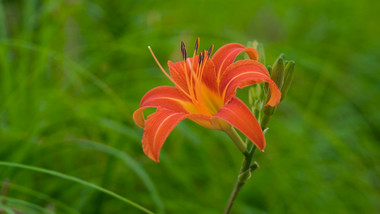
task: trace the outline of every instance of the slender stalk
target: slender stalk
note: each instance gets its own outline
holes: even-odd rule
[[[251,174],[251,172],[258,168],[259,166],[256,161],[251,165],[252,160],[254,155],[254,153],[256,150],[256,146],[253,146],[248,153],[245,157],[239,173],[239,175],[234,188],[232,192],[226,207],[224,214],[228,214],[230,212],[236,198],[241,189],[249,178],[250,178]]]
[[[258,163],[255,161],[252,165],[251,163],[253,159],[254,154],[256,150],[256,146],[254,144],[250,144],[253,145],[245,152],[243,152],[244,156],[244,159],[239,173],[238,178],[235,185],[228,202],[226,208],[224,212],[224,214],[229,214],[236,198],[241,189],[249,178],[251,177],[251,173],[259,167]],[[237,137],[241,139],[239,135],[235,132],[228,134],[231,138],[233,140],[237,138]],[[263,131],[265,135],[266,130],[263,126],[263,121],[261,121],[261,126],[263,130]],[[238,136],[232,136],[229,134],[235,134]]]
[[[246,156],[248,154],[247,152],[247,148],[246,144],[241,138],[234,128],[231,125],[230,127],[225,130],[224,130],[227,134],[232,140],[240,151]]]
[[[224,212],[224,214],[228,214],[230,211],[235,201],[236,197],[240,191],[242,187],[245,184],[243,183],[239,183],[241,182],[237,181],[229,199],[227,206]]]

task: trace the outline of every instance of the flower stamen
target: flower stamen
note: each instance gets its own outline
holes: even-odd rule
[[[191,67],[189,72],[187,69],[187,53],[185,44],[182,40],[181,42],[181,50],[184,62],[183,64],[185,75],[186,82],[190,97],[193,103],[197,102],[195,97],[195,93],[193,87],[193,83],[192,72]]]
[[[198,62],[198,66],[200,66],[202,62],[202,57],[203,59],[202,55],[203,53],[202,51],[199,55]]]
[[[211,55],[214,47],[214,45],[211,45],[208,51],[208,57],[209,59]]]
[[[198,37],[195,44],[194,55],[198,52],[199,44],[200,40],[199,37]]]
[[[171,76],[167,73],[159,62],[152,50],[150,46],[148,46],[148,48],[157,64],[161,70],[170,81],[172,81],[175,86],[182,92],[187,96],[190,98],[192,97],[177,83],[176,82]]]
[[[185,45],[183,41],[181,41],[181,53],[182,51],[183,60],[186,61],[187,57],[187,53]]]

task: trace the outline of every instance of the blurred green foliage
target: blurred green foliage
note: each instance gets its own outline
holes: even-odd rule
[[[131,116],[145,92],[156,86],[171,84],[160,71],[146,48],[150,45],[163,65],[168,60],[180,60],[180,40],[192,46],[199,35],[202,48],[208,48],[212,43],[217,48],[226,43],[237,42],[244,44],[255,39],[265,44],[266,64],[272,64],[278,55],[283,52],[296,61],[295,78],[286,98],[270,121],[265,152],[255,155],[261,167],[255,172],[238,197],[232,213],[380,213],[380,104],[380,30],[378,26],[380,6],[374,1],[239,1],[151,1],[127,0],[123,1],[81,0],[0,0],[0,160],[34,166],[59,172],[96,184],[121,195],[155,212],[162,213],[221,213],[224,209],[238,173],[242,158],[240,153],[223,133],[204,129],[189,121],[182,122],[167,139],[158,165],[143,154],[140,141],[143,131],[134,125]],[[0,166],[0,179],[4,184],[0,200],[6,200],[5,206],[30,213],[141,213],[136,208],[96,190],[58,177],[13,167]]]

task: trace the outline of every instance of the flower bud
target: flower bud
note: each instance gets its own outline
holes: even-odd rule
[[[261,117],[261,113],[263,108],[264,96],[263,89],[261,84],[256,84],[252,86],[251,86],[248,91],[248,95],[249,107],[257,119],[258,119]]]
[[[277,59],[272,68],[269,66],[267,66],[269,72],[270,71],[272,70],[271,74],[271,79],[276,83],[282,94],[281,100],[283,100],[290,86],[293,76],[293,74],[295,63],[293,60],[285,60],[285,55],[281,54]],[[272,115],[273,115],[277,107],[277,106],[274,107],[270,106],[266,106],[263,111],[264,113],[261,120],[261,124],[262,128],[266,128],[271,116]],[[266,103],[269,101],[270,97],[270,91],[267,86],[267,84],[266,83],[266,88],[267,94]]]
[[[281,89],[281,100],[283,100],[289,89],[293,78],[294,69],[295,65],[295,62],[292,60],[286,64],[285,71],[284,85],[283,86]]]
[[[249,43],[249,47],[252,47],[256,49],[256,51],[259,44],[260,43],[256,40],[255,40]]]
[[[261,99],[262,99],[262,90],[261,85],[257,84],[253,85],[253,86],[249,88],[248,92],[249,100],[249,105],[251,106],[255,105],[255,102]]]
[[[259,62],[265,65],[265,52],[263,44],[256,41],[254,43],[254,48],[257,50],[259,58],[258,59]]]
[[[264,90],[268,92],[269,94],[267,96],[268,100],[267,98],[266,102],[270,101],[269,100],[269,95],[270,95],[268,83],[265,83]],[[269,65],[267,66],[266,66],[268,71],[271,76],[272,73],[272,67],[273,66]]]
[[[273,66],[269,65],[268,64],[267,69],[270,75],[272,72],[272,67]]]
[[[273,115],[274,112],[276,108],[277,107],[267,106],[264,108],[264,114],[268,115],[269,116]]]
[[[274,107],[270,106],[266,106],[264,109],[264,113],[261,120],[261,126],[263,129],[266,128],[271,116],[272,116],[277,108],[277,106]]]
[[[256,93],[253,91],[255,91],[254,87],[250,87],[248,90],[248,101],[249,107],[253,107],[254,106],[254,102],[255,98],[256,97],[254,93]]]
[[[273,66],[271,77],[271,78],[277,85],[280,90],[281,90],[282,86],[283,86],[285,73],[284,71],[285,65],[284,63],[285,59],[285,55],[283,54],[281,54],[277,59],[274,65]]]

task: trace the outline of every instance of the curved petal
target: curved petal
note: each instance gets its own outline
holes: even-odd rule
[[[215,92],[218,92],[218,88],[216,83],[217,79],[217,75],[216,71],[215,66],[212,60],[208,59],[207,59],[204,64],[203,66],[202,77],[202,82],[210,89]]]
[[[191,100],[181,94],[179,90],[177,88],[169,86],[160,86],[155,88],[154,88],[147,92],[143,97],[140,103],[140,107],[161,107],[181,112],[186,112],[186,109],[187,105],[191,104]]]
[[[173,111],[185,113],[189,111],[194,111],[193,109],[195,108],[188,98],[182,95],[175,87],[165,86],[161,86],[152,89],[145,94],[142,99],[140,104],[140,108],[136,110],[133,114],[133,119],[137,125],[143,128],[145,119],[142,111],[148,107],[159,107],[172,110]]]
[[[171,132],[178,123],[182,120],[186,118],[187,114],[173,111],[166,109],[158,108],[156,112],[148,116],[146,121],[146,125],[144,129],[145,131],[143,135],[142,142],[143,150],[146,155],[154,161],[159,162],[159,156],[161,148],[166,139]]]
[[[216,67],[216,71],[217,71],[219,76],[222,75],[218,73],[225,71],[223,70],[228,67],[235,59],[240,53],[245,52],[248,54],[251,59],[256,60],[258,59],[258,54],[255,48],[248,48],[243,45],[236,43],[231,43],[226,45],[225,45],[218,49],[213,56],[212,59]]]
[[[187,62],[186,65],[186,69],[184,61],[182,61],[174,63],[170,61],[168,61],[169,71],[170,71],[170,75],[177,85],[182,88],[185,92],[189,94],[190,77],[192,74],[191,75],[191,70]]]
[[[140,127],[140,128],[144,128],[145,126],[145,120],[143,112],[147,107],[143,107],[138,109],[133,113],[133,119],[136,125]]]
[[[219,111],[214,117],[220,118],[226,121],[239,130],[251,140],[259,149],[263,151],[265,147],[265,139],[261,127],[256,119],[252,113],[244,103],[240,99],[233,97],[230,102],[221,109]]]
[[[280,102],[281,97],[281,93],[274,81],[270,77],[269,73],[264,65],[256,61],[252,60],[242,60],[234,63],[229,66],[224,74],[221,79],[220,89],[224,94],[224,103],[228,102],[231,98],[235,96],[237,88],[242,88],[253,84],[262,82],[263,81],[268,82],[271,93],[270,99],[266,105],[275,106]]]

